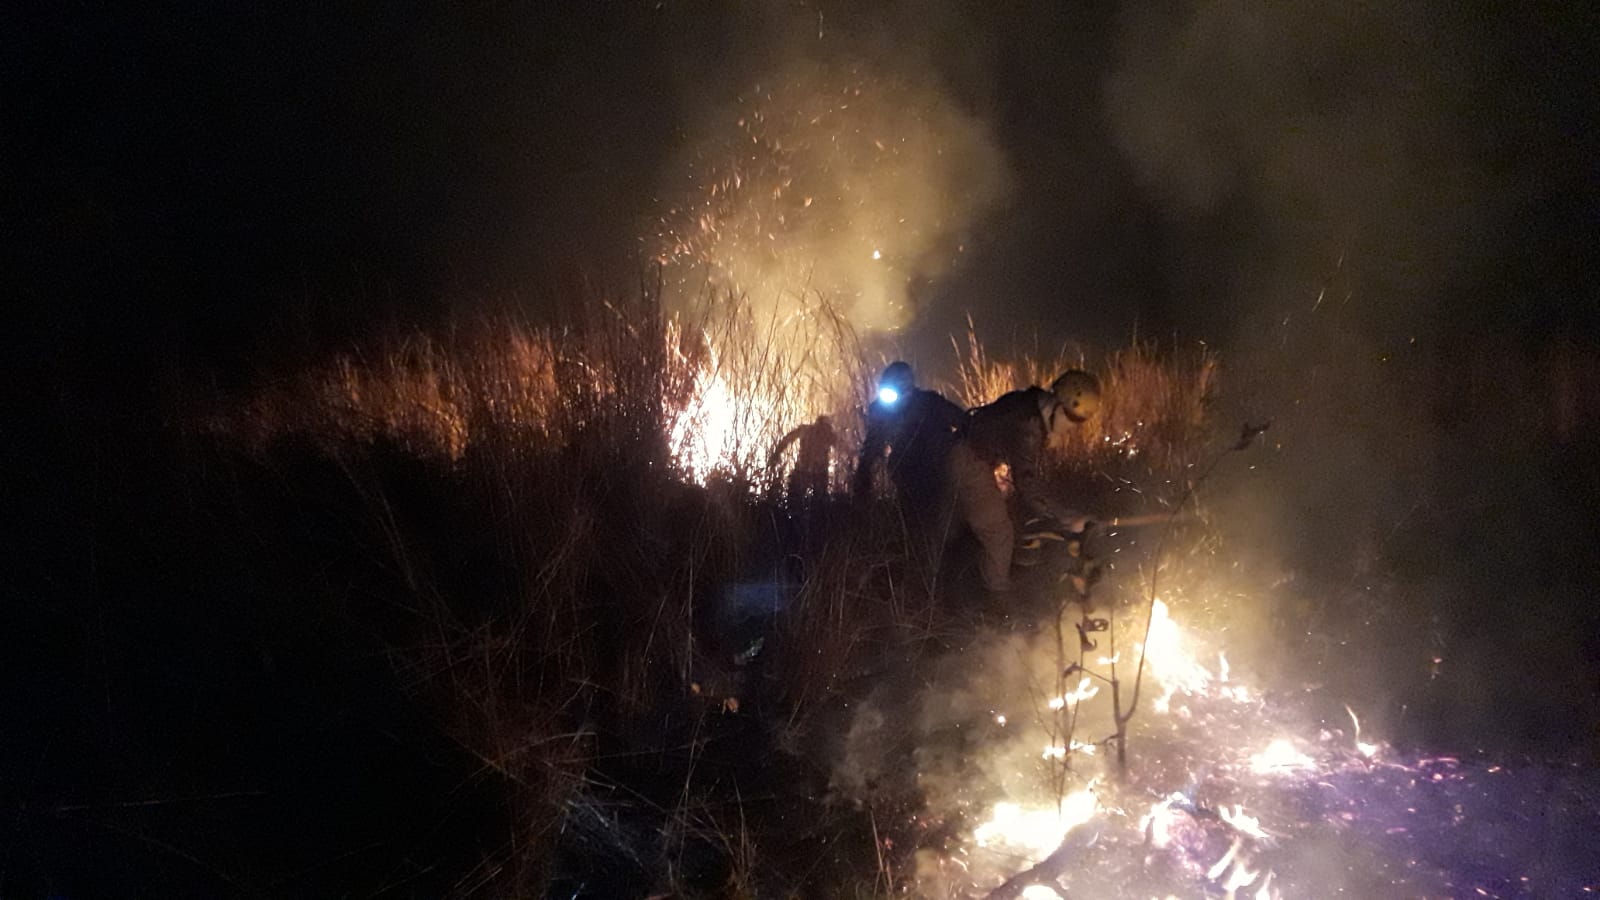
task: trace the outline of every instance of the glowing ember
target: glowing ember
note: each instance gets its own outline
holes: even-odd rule
[[[1214,880],[1218,879],[1231,867],[1243,845],[1242,841],[1235,839],[1228,850],[1206,873],[1207,878]]]
[[[1354,740],[1357,751],[1365,758],[1370,760],[1375,757],[1380,748],[1377,744],[1361,741],[1361,727],[1360,722],[1355,712],[1350,706],[1346,705],[1345,708],[1352,721],[1354,729]]]
[[[1139,828],[1146,836],[1152,847],[1164,850],[1172,841],[1171,829],[1174,817],[1173,804],[1184,799],[1181,794],[1173,794],[1151,806],[1150,810],[1140,819]]]
[[[1064,760],[1071,753],[1081,753],[1087,756],[1093,756],[1098,749],[1096,745],[1079,742],[1074,740],[1069,748],[1058,744],[1050,744],[1045,746],[1041,755],[1043,759],[1052,760]]]
[[[1092,698],[1099,693],[1099,688],[1092,683],[1090,678],[1084,677],[1075,690],[1065,695],[1053,698],[1048,701],[1048,707],[1052,710],[1061,710],[1070,703],[1075,705]]]
[[[1039,698],[1055,713],[1019,718],[997,739],[987,772],[1000,775],[1010,801],[998,804],[964,847],[944,859],[938,884],[918,882],[928,896],[976,896],[1049,856],[1070,839],[1076,848],[1075,827],[1092,820],[1096,841],[1082,841],[1083,866],[1065,866],[1024,896],[1195,896],[1276,900],[1289,890],[1296,896],[1458,896],[1462,880],[1440,856],[1452,843],[1424,844],[1418,830],[1476,828],[1467,807],[1492,795],[1477,793],[1456,756],[1370,764],[1380,752],[1394,752],[1365,733],[1352,708],[1349,732],[1326,727],[1292,699],[1236,683],[1226,656],[1179,628],[1165,604],[1156,604],[1150,629],[1148,672],[1169,698],[1182,697],[1175,716],[1137,718],[1130,733],[1137,761],[1122,778],[1073,793],[1057,808],[1048,782],[1039,778],[1033,792],[1024,787],[1037,772],[1059,777],[1109,771],[1112,754],[1092,754],[1102,739],[1108,688],[1078,714],[1077,705],[1097,694],[1088,680],[1058,687],[1061,696]],[[1352,840],[1390,848],[1402,862],[1349,867],[1330,884],[1325,870],[1301,871],[1303,862],[1320,858],[1330,829]],[[1296,814],[1313,796],[1320,820],[1264,821],[1246,808],[1263,804],[1279,817]],[[1507,896],[1474,870],[1464,893]],[[1028,648],[1053,669],[1057,650],[1042,640]],[[1014,752],[1020,739],[1024,748],[1043,746],[1044,764]],[[1494,765],[1481,770],[1492,775],[1506,771]],[[974,854],[974,844],[996,852]]]
[[[1244,812],[1239,805],[1235,803],[1231,810],[1225,806],[1218,810],[1220,817],[1227,823],[1240,832],[1262,841],[1270,840],[1271,836],[1261,828],[1259,819]]]
[[[1083,789],[1066,796],[1058,806],[1024,806],[1011,802],[997,803],[992,810],[990,818],[975,830],[974,838],[979,847],[998,847],[1040,859],[1057,849],[1072,829],[1090,820],[1097,810],[1098,800],[1091,790]]]
[[[1252,756],[1249,763],[1251,770],[1258,774],[1275,774],[1315,768],[1315,760],[1296,749],[1292,741],[1286,738],[1280,738],[1273,741],[1262,751]]]

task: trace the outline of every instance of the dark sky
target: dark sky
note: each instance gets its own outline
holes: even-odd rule
[[[1264,328],[1332,283],[1355,294],[1364,328],[1379,334],[1450,322],[1540,337],[1594,324],[1588,261],[1596,222],[1594,12],[1551,3],[1474,13],[1439,5],[1339,12],[1301,3],[1250,13],[1214,4],[933,4],[683,3],[399,4],[362,12],[340,4],[50,5],[44,11],[7,13],[8,146],[10,238],[25,260],[20,291],[35,350],[88,334],[115,345],[131,337],[226,365],[285,341],[338,344],[382,321],[423,321],[506,294],[537,310],[559,274],[618,275],[635,265],[639,223],[707,110],[727,102],[781,56],[895,58],[991,129],[1012,185],[1004,201],[962,232],[973,246],[961,266],[920,287],[910,342],[940,342],[971,308],[987,332],[1115,344],[1134,329],[1227,342]]]

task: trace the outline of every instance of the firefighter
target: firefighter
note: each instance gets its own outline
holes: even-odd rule
[[[787,484],[788,503],[797,509],[806,503],[808,496],[814,502],[824,500],[828,493],[829,473],[832,453],[839,440],[828,415],[819,415],[813,422],[796,427],[781,438],[769,457],[769,466],[776,466],[782,455],[790,445],[798,443],[796,463],[789,476]]]
[[[1102,396],[1097,378],[1081,370],[1071,370],[1058,377],[1047,391],[1038,387],[1007,393],[989,405],[973,410],[963,436],[951,451],[947,476],[955,493],[957,512],[981,545],[980,570],[985,588],[995,593],[1008,592],[1016,531],[994,473],[998,465],[1008,464],[1019,502],[1026,517],[1052,517],[1072,531],[1082,531],[1088,520],[1058,503],[1046,486],[1041,467],[1050,442],[1093,418],[1099,410]]]
[[[876,464],[882,461],[908,518],[921,518],[935,513],[945,486],[944,473],[950,451],[966,421],[966,411],[937,392],[918,388],[910,365],[900,360],[887,366],[880,378],[876,398],[867,409],[865,438],[854,477],[853,494],[859,500],[871,495]]]

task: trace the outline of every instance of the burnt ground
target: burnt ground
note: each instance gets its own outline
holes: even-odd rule
[[[839,796],[830,785],[830,755],[858,700],[887,679],[908,683],[971,640],[979,620],[972,609],[938,607],[914,634],[882,624],[857,635],[869,663],[838,672],[834,688],[797,719],[781,665],[804,648],[775,615],[725,619],[702,610],[701,638],[720,658],[766,639],[747,667],[719,666],[737,683],[738,713],[723,710],[717,689],[700,696],[663,683],[646,710],[618,716],[603,695],[544,731],[567,740],[584,761],[577,785],[520,785],[464,742],[411,650],[421,645],[393,543],[460,598],[504,592],[506,560],[472,531],[483,511],[459,482],[396,450],[374,449],[356,467],[289,445],[265,463],[172,430],[126,421],[92,442],[65,441],[15,464],[33,476],[11,484],[12,530],[0,784],[5,820],[0,889],[5,897],[432,896],[498,890],[526,840],[550,896],[640,896],[673,888],[691,894],[824,895],[882,887],[884,872],[906,872],[916,844],[939,846],[960,823],[908,828],[921,800],[912,789],[879,791],[871,804]],[[1492,896],[1547,896],[1596,883],[1585,840],[1597,825],[1593,725],[1583,699],[1546,689],[1593,677],[1577,670],[1543,682],[1515,652],[1474,653],[1478,647],[1536,648],[1558,624],[1513,625],[1492,636],[1471,631],[1480,609],[1452,618],[1395,615],[1371,625],[1368,591],[1330,628],[1294,646],[1289,666],[1266,674],[1297,689],[1296,713],[1335,722],[1345,698],[1371,695],[1431,627],[1467,635],[1442,669],[1380,686],[1396,699],[1373,727],[1390,736],[1397,765],[1261,796],[1259,802],[1284,822],[1303,817],[1311,834],[1273,850],[1284,886],[1315,890],[1319,859],[1426,893],[1483,888]],[[803,539],[771,515],[738,562],[718,572],[715,587],[805,577],[780,550]],[[382,482],[391,518],[375,522],[364,486]],[[1340,804],[1365,807],[1346,822]]]

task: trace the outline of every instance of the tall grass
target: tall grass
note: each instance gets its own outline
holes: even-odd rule
[[[1208,407],[1218,386],[1218,359],[1208,348],[1166,351],[1149,341],[1136,341],[1094,364],[1062,352],[1050,357],[1027,355],[1014,359],[996,359],[979,340],[971,319],[965,340],[951,339],[957,362],[953,393],[969,408],[988,403],[1007,392],[1033,386],[1048,387],[1058,375],[1070,369],[1086,369],[1101,379],[1103,401],[1100,414],[1074,431],[1055,448],[1062,460],[1080,467],[1104,467],[1142,456],[1157,470],[1180,471],[1195,451],[1205,443]]]
[[[538,894],[564,821],[602,800],[590,789],[602,742],[620,742],[632,752],[660,752],[668,718],[716,713],[690,690],[730,664],[712,631],[717,593],[726,584],[779,561],[755,539],[780,521],[768,455],[779,435],[821,413],[831,413],[850,447],[861,433],[860,413],[875,373],[849,327],[820,301],[780,319],[762,319],[737,301],[701,315],[671,316],[649,291],[627,298],[589,298],[561,326],[537,325],[510,315],[460,324],[443,335],[393,334],[278,380],[209,419],[219,431],[270,457],[281,443],[309,443],[353,472],[382,531],[415,617],[409,635],[393,649],[397,670],[437,711],[443,728],[506,785],[517,825],[500,848],[459,886],[461,894]],[[822,509],[811,538],[778,542],[777,554],[804,557],[797,593],[776,627],[781,650],[772,663],[781,732],[793,733],[888,643],[913,641],[933,627],[933,585],[907,577],[903,524],[891,510],[861,514]],[[1107,387],[1105,416],[1067,448],[1068,458],[1091,467],[1136,452],[1165,459],[1192,450],[1215,379],[1215,361],[1205,354],[1165,354],[1137,343],[1094,367]],[[427,462],[448,484],[445,513],[464,527],[429,539],[410,534],[394,513],[397,476],[380,466],[361,465],[378,448]],[[970,332],[956,359],[959,399],[974,405],[1077,365],[1062,358],[997,361]],[[721,820],[697,804],[688,773],[677,808],[681,829]],[[476,560],[470,578],[452,574],[458,557]],[[419,561],[416,546],[432,540],[433,559]],[[756,842],[739,828],[740,857]]]

